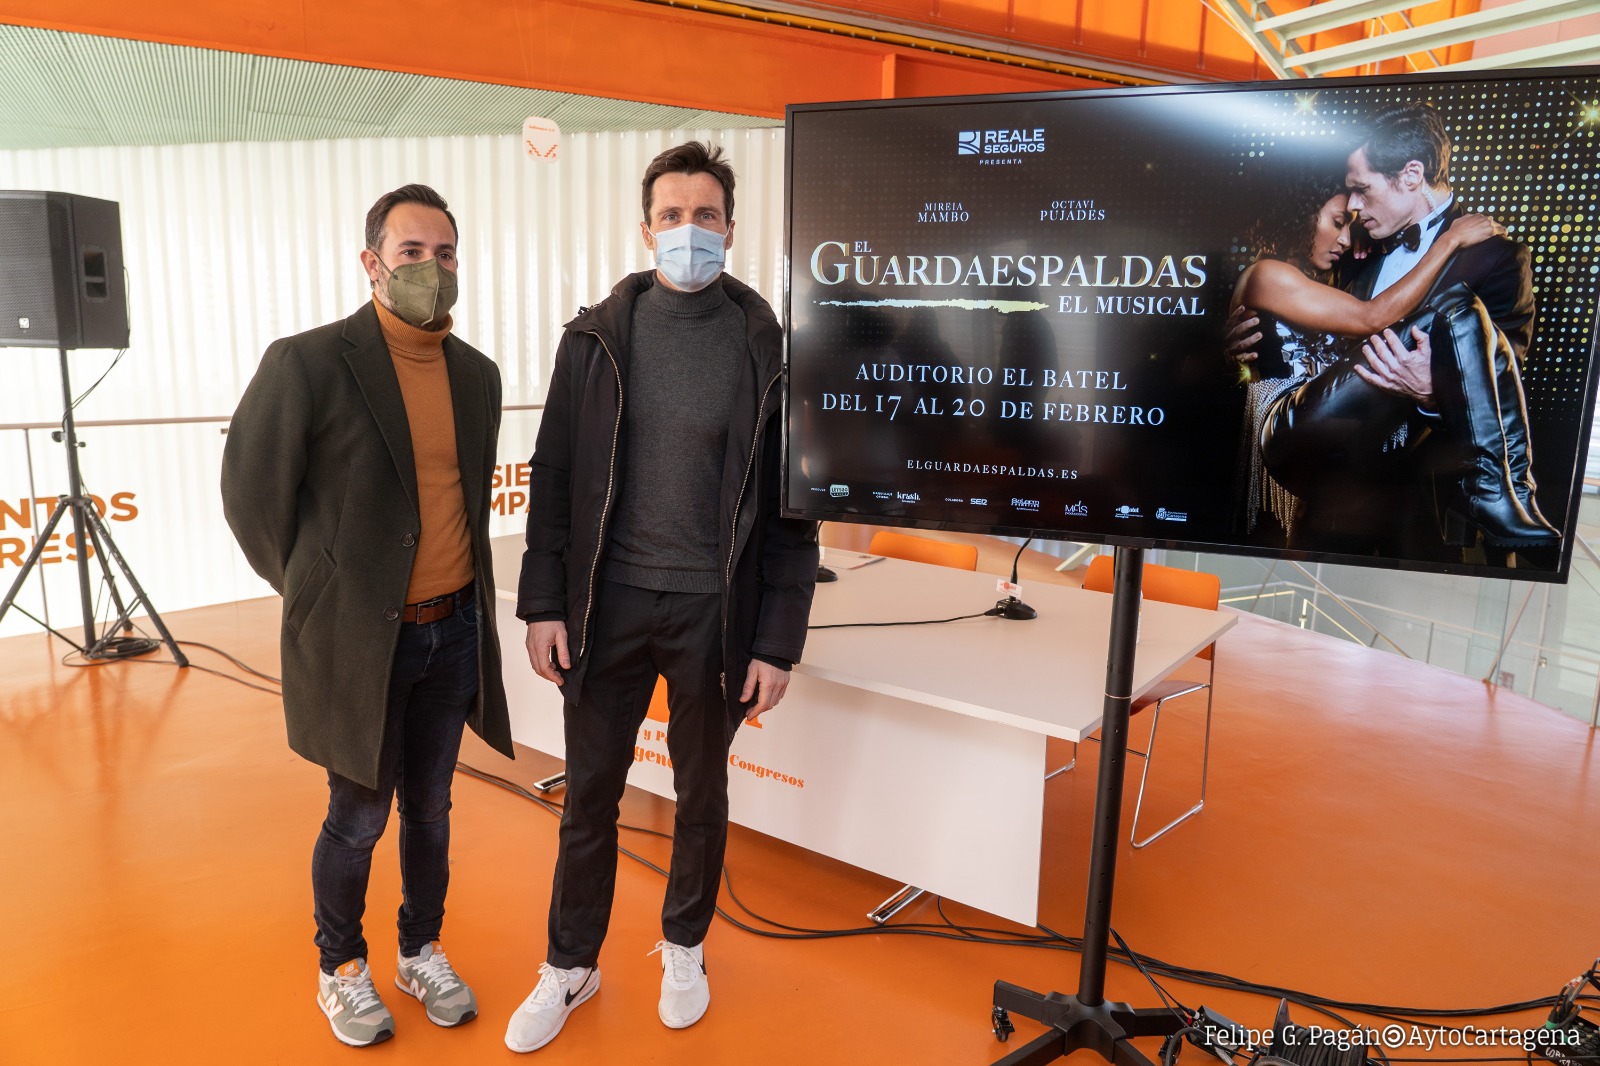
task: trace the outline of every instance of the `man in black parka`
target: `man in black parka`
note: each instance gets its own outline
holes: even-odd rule
[[[644,174],[642,234],[657,269],[625,277],[607,298],[566,324],[532,461],[531,500],[516,614],[529,623],[527,646],[534,670],[561,688],[565,715],[566,791],[549,921],[549,947],[537,987],[510,1020],[505,1043],[515,1051],[533,1051],[555,1037],[569,1012],[599,988],[598,954],[608,926],[615,881],[618,806],[658,673],[668,682],[668,742],[677,796],[672,859],[662,919],[660,1020],[674,1029],[698,1022],[709,1002],[702,943],[713,916],[726,840],[728,751],[737,727],[779,703],[803,646],[818,560],[816,525],[780,516],[782,330],[770,307],[755,291],[722,272],[724,252],[732,245],[734,174],[718,150],[691,141],[659,155]]]

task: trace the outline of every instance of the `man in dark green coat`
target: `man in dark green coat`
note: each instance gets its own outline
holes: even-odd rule
[[[375,299],[348,318],[270,345],[231,422],[221,475],[225,515],[251,566],[284,597],[281,643],[284,702],[290,746],[328,771],[331,802],[311,862],[320,965],[318,1000],[338,1040],[356,1046],[393,1036],[394,1022],[373,986],[361,924],[373,848],[385,828],[392,799],[398,794],[403,901],[399,914],[398,986],[423,1003],[430,1021],[449,1027],[476,1016],[476,998],[450,965],[439,943],[448,875],[450,785],[465,723],[508,757],[512,747],[495,630],[489,532],[490,500],[502,387],[495,363],[450,334],[458,232],[444,200],[427,186],[409,185],[381,197],[367,215],[363,261]]]

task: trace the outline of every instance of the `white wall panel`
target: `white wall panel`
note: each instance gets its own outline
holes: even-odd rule
[[[383,192],[412,180],[434,185],[449,201],[462,229],[462,302],[457,313],[457,332],[495,358],[503,367],[509,404],[542,402],[544,374],[561,322],[605,294],[621,275],[649,264],[638,235],[640,173],[654,153],[693,136],[724,144],[740,175],[733,271],[775,301],[781,286],[782,130],[577,133],[566,138],[557,164],[536,163],[523,156],[518,136],[214,144],[162,147],[58,149],[0,152],[0,188],[56,190],[113,199],[121,204],[132,330],[130,353],[104,388],[79,410],[83,419],[155,418],[229,414],[268,341],[348,315],[367,297],[367,282],[358,262],[365,210]],[[59,385],[53,352],[4,348],[5,387],[0,389],[0,424],[58,418]],[[86,384],[107,364],[108,353],[77,353],[74,376]]]
[[[0,151],[0,188],[59,190],[117,200],[121,205],[133,336],[126,357],[78,411],[80,422],[228,416],[270,340],[344,317],[370,297],[358,260],[365,211],[381,193],[412,180],[431,184],[448,199],[462,229],[462,299],[456,313],[457,332],[501,364],[507,405],[540,403],[559,328],[582,305],[598,301],[623,274],[649,266],[639,234],[641,173],[652,155],[693,136],[724,144],[740,176],[732,271],[777,303],[782,279],[782,130],[680,131],[578,134],[565,139],[559,164],[534,163],[521,155],[519,137],[475,137]],[[268,593],[246,566],[223,523],[217,489],[222,439],[217,424],[83,428],[82,467],[86,486],[136,493],[140,514],[110,528],[160,612]],[[0,497],[14,513],[0,512],[0,594],[8,587],[49,508],[27,508],[24,500],[65,492],[64,453],[43,431],[0,430]],[[62,406],[57,353],[43,349],[0,349],[0,424],[56,421]],[[527,462],[538,420],[536,412],[509,412],[497,462],[511,468],[496,497],[495,536],[519,532],[514,465]],[[51,618],[60,626],[76,625],[76,576],[61,546],[30,583],[48,588]],[[89,386],[111,362],[112,352],[82,351],[69,356],[75,392]],[[36,626],[16,612],[0,622],[0,635],[30,631]],[[43,588],[29,587],[20,601],[37,613]]]

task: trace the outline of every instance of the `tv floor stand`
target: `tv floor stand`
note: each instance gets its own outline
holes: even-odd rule
[[[996,1036],[1003,1041],[1010,1032],[1009,1015],[1013,1013],[1047,1024],[1050,1030],[995,1062],[994,1066],[1039,1066],[1080,1050],[1093,1051],[1116,1066],[1155,1066],[1154,1062],[1128,1042],[1139,1037],[1171,1037],[1187,1024],[1181,1016],[1167,1008],[1136,1009],[1122,1003],[1107,1003],[1104,992],[1127,748],[1127,738],[1142,586],[1143,548],[1117,547],[1115,557],[1115,576],[1094,825],[1079,984],[1076,994],[1037,993],[1003,981],[995,982],[993,999]]]

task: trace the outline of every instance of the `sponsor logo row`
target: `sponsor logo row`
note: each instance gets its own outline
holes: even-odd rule
[[[1036,498],[1010,497],[1007,504],[992,504],[989,497],[958,497],[948,496],[943,498],[944,503],[986,508],[1009,505],[1012,509],[1032,513],[1041,513],[1042,501]],[[920,493],[885,490],[870,490],[870,495],[874,500],[904,503],[923,503]],[[1154,520],[1169,522],[1188,522],[1188,513],[1161,507],[1154,512]],[[1120,519],[1139,519],[1144,517],[1144,511],[1138,506],[1124,504],[1112,509],[1113,517]],[[1092,511],[1083,500],[1063,505],[1062,514],[1066,517],[1089,517]],[[832,483],[826,487],[830,498],[841,499],[851,497],[850,485],[843,483]],[[822,491],[820,486],[812,491]]]

